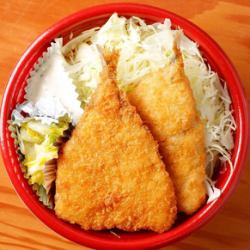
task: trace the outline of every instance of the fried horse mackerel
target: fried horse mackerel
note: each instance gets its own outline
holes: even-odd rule
[[[142,229],[148,229],[159,233],[168,230],[175,221],[177,209],[173,184],[158,152],[158,145],[134,108],[128,101],[124,93],[120,92],[115,82],[113,68],[109,67],[103,71],[100,83],[84,113],[72,134],[72,136],[63,148],[58,160],[58,166],[56,182],[55,209],[57,216],[72,223],[76,223],[86,230],[98,230],[116,228],[128,231],[136,231]]]
[[[149,73],[136,83],[134,88],[129,92],[128,96],[130,101],[137,109],[143,120],[148,126],[154,137],[159,143],[161,154],[175,186],[177,198],[177,202],[178,210],[190,214],[196,211],[205,201],[206,196],[205,181],[205,161],[206,155],[205,148],[204,127],[195,106],[195,101],[193,97],[189,82],[184,72],[182,56],[179,50],[175,47],[175,59],[164,67],[155,72]]]

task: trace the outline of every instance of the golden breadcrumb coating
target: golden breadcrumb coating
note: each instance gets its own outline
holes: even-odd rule
[[[206,156],[205,147],[205,134],[203,124],[196,109],[195,102],[187,77],[185,76],[181,52],[175,48],[176,55],[175,60],[156,72],[148,74],[135,83],[135,87],[128,93],[129,100],[136,108],[143,120],[150,129],[154,137],[159,143],[160,151],[170,175],[174,183],[177,197],[177,204],[178,210],[190,214],[196,211],[204,202],[206,197],[205,183],[205,160]]]
[[[142,229],[152,230],[159,233],[168,230],[174,223],[177,211],[175,194],[173,185],[158,152],[158,145],[136,111],[134,107],[130,105],[125,95],[118,90],[114,79],[114,68],[110,65],[108,74],[104,69],[102,79],[91,101],[73,132],[72,136],[64,146],[58,160],[58,166],[56,182],[55,211],[57,216],[71,223],[76,223],[86,230],[98,230],[116,228],[128,231],[136,231]]]

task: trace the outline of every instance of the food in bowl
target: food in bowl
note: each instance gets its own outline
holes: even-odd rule
[[[175,190],[178,210],[190,214],[195,212],[205,201],[205,190],[208,195],[207,203],[219,197],[221,191],[216,188],[212,178],[217,164],[228,162],[232,168],[230,152],[234,145],[233,132],[236,128],[230,107],[231,100],[227,91],[226,84],[222,85],[217,75],[205,62],[196,44],[185,36],[180,29],[171,29],[171,21],[167,18],[164,23],[157,23],[148,25],[141,19],[137,17],[126,18],[113,14],[105,25],[100,28],[95,28],[84,32],[64,45],[62,39],[57,39],[34,67],[26,89],[26,102],[18,105],[13,112],[10,127],[16,140],[25,175],[36,191],[42,202],[50,208],[54,207],[55,182],[60,182],[56,169],[58,158],[58,168],[66,148],[72,143],[75,129],[71,138],[70,133],[72,126],[78,126],[80,117],[88,116],[88,110],[94,97],[97,87],[102,81],[101,75],[105,67],[105,52],[118,53],[117,65],[113,68],[116,73],[115,79],[121,91],[126,93],[131,104],[135,106],[142,120],[147,125],[155,140],[160,146],[160,153],[172,180],[175,185]],[[178,78],[182,85],[188,87],[183,91],[173,88],[178,97],[170,103],[170,94],[162,88],[157,90],[157,85],[164,86],[165,81],[159,76],[163,69],[167,72],[171,67],[182,76]],[[160,232],[168,229],[172,223],[162,226],[159,230],[146,224],[137,226],[128,220],[130,214],[125,214],[123,219],[129,226],[125,230],[137,230],[146,228]],[[84,203],[84,198],[78,188],[74,194],[79,197],[80,202],[74,205],[79,212],[79,205]],[[75,218],[68,217],[66,209],[57,213],[72,223],[77,222]],[[88,229],[101,229],[110,227],[100,223],[98,227],[88,227]],[[187,133],[198,127],[199,132],[195,133],[189,138]],[[74,190],[74,186],[65,184],[65,191]],[[187,113],[191,117],[189,126],[184,126],[187,119]],[[76,149],[85,143],[78,138],[79,143],[75,143]],[[182,100],[183,111],[174,101]],[[79,168],[85,164],[78,154]],[[148,212],[145,216],[156,218],[157,214]],[[168,113],[167,109],[171,107],[176,108],[176,112]],[[73,204],[66,202],[63,207],[72,208]],[[178,73],[174,73],[169,79],[170,83]],[[145,151],[145,159],[152,154]],[[60,198],[59,192],[56,197],[56,203]],[[182,147],[182,139],[187,146]],[[111,227],[119,227],[114,222]],[[166,145],[167,138],[172,142]],[[120,153],[117,160],[120,165]],[[171,133],[177,129],[176,135]],[[167,206],[165,212],[172,206]],[[192,161],[198,166],[191,165]],[[163,204],[161,199],[158,204]],[[166,95],[167,99],[161,98]],[[167,117],[164,121],[162,116]],[[81,217],[80,213],[75,216]],[[102,202],[105,204],[104,196]],[[150,190],[149,195],[154,191]],[[206,160],[204,155],[206,150]],[[91,201],[95,205],[93,201],[94,195]],[[179,193],[184,190],[183,194]]]

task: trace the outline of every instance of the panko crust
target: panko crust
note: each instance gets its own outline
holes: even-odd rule
[[[172,179],[176,190],[178,210],[190,214],[194,213],[204,202],[206,198],[205,181],[205,165],[206,159],[204,126],[196,109],[196,105],[189,82],[184,72],[184,68],[181,54],[179,50],[175,48],[176,57],[174,61],[156,72],[150,73],[134,84],[135,86],[128,94],[129,101],[136,107],[138,112],[151,131],[154,137],[159,143],[161,154]]]
[[[130,105],[125,95],[118,90],[114,78],[113,68],[109,66],[109,71],[103,71],[102,81],[99,85],[90,103],[73,132],[72,136],[64,146],[58,160],[58,167],[56,181],[55,210],[57,216],[69,222],[79,224],[84,230],[97,230],[117,228],[127,231],[136,231],[142,229],[152,230],[160,233],[169,229],[174,223],[177,211],[176,204],[176,199],[172,182],[158,151],[158,145],[136,111],[134,107]]]

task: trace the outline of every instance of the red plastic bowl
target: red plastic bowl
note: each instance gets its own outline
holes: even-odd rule
[[[49,227],[65,237],[78,243],[97,249],[144,249],[160,247],[171,243],[178,240],[196,230],[213,216],[224,203],[234,189],[239,177],[247,151],[249,125],[248,120],[248,112],[246,99],[243,93],[238,75],[227,57],[217,44],[205,33],[196,26],[185,19],[174,14],[168,11],[150,6],[134,4],[111,4],[101,6],[93,7],[74,14],[62,20],[50,28],[38,37],[27,50],[19,61],[12,74],[3,97],[1,112],[1,148],[4,162],[10,178],[18,194],[34,214]],[[21,171],[13,140],[10,135],[7,122],[15,105],[23,101],[24,89],[29,74],[34,64],[46,49],[54,38],[62,36],[67,40],[70,32],[77,34],[84,30],[103,24],[113,12],[117,12],[121,15],[129,16],[134,15],[144,18],[149,22],[163,21],[166,18],[170,18],[173,24],[182,28],[187,36],[199,44],[204,56],[208,61],[214,70],[226,81],[232,100],[232,107],[234,111],[234,115],[237,125],[237,130],[235,136],[235,146],[232,155],[234,166],[234,170],[232,175],[227,171],[218,177],[218,187],[222,190],[222,194],[217,200],[205,205],[197,212],[192,216],[186,218],[181,222],[176,225],[170,231],[160,234],[149,232],[127,233],[120,233],[120,239],[107,232],[84,231],[77,226],[71,225],[57,218],[53,212],[46,208],[40,203],[25,179]]]

